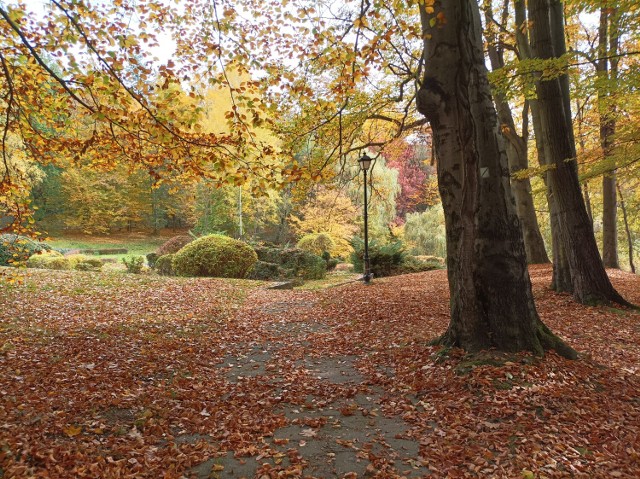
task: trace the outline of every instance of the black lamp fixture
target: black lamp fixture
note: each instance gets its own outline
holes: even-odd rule
[[[372,160],[365,152],[358,161],[364,174],[364,274],[362,279],[366,285],[370,284],[373,275],[371,274],[368,245],[368,212],[367,189],[367,172],[371,166]]]

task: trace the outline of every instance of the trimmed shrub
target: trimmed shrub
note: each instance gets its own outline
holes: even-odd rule
[[[294,248],[280,250],[279,260],[283,269],[290,271],[290,277],[300,277],[307,280],[318,279],[323,279],[326,274],[327,264],[321,257],[310,252]]]
[[[69,269],[75,269],[76,265],[81,263],[85,263],[89,265],[94,269],[99,269],[103,266],[103,261],[98,258],[93,257],[82,254],[73,254],[65,256],[69,263]]]
[[[181,249],[188,244],[195,240],[191,235],[179,235],[173,237],[160,246],[155,252],[159,257],[164,255],[177,253]]]
[[[128,272],[134,274],[141,274],[144,264],[144,258],[141,256],[134,256],[129,258],[122,258],[122,261],[126,267]]]
[[[253,269],[249,275],[249,279],[264,280],[274,280],[286,278],[286,271],[277,264],[261,261],[257,261]]]
[[[285,250],[281,248],[266,246],[254,246],[254,251],[256,252],[259,261],[267,262],[268,263],[281,264],[281,252]]]
[[[305,279],[322,279],[325,277],[328,263],[319,256],[304,250],[296,248],[285,248],[285,249],[262,246],[257,246],[255,250],[260,261],[266,263],[275,264],[279,266],[281,270],[281,277],[271,279],[288,279],[298,277]]]
[[[5,266],[26,261],[30,257],[36,253],[44,251],[50,251],[51,247],[47,244],[35,241],[27,237],[14,234],[2,234],[0,237],[0,266]]]
[[[148,253],[146,256],[147,263],[150,268],[155,268],[155,265],[159,257],[158,253],[153,252],[152,253]]]
[[[59,258],[63,257],[62,253],[56,251],[50,250],[52,251],[43,251],[30,256],[26,263],[28,268],[36,268],[47,269],[47,263],[53,258]]]
[[[74,269],[80,271],[97,271],[101,269],[104,263],[102,261],[94,259],[90,259],[87,261],[82,261],[78,263],[74,266]]]
[[[340,260],[336,258],[331,258],[327,260],[326,261],[327,267],[327,271],[333,271],[336,267],[339,264]]]
[[[391,276],[402,272],[402,265],[405,260],[406,254],[403,243],[399,241],[386,244],[380,244],[375,240],[369,241],[369,255],[371,271],[375,277]],[[362,239],[358,238],[353,238],[351,243],[355,251],[351,256],[351,260],[354,266],[354,270],[358,272],[363,272],[364,252],[364,243]]]
[[[103,263],[100,259],[78,254],[65,256],[55,251],[36,254],[30,257],[27,262],[28,267],[58,270],[69,270],[74,269],[84,271],[94,271],[102,269]]]
[[[167,255],[160,256],[155,263],[155,268],[158,274],[166,276],[172,276],[174,275],[172,263],[174,254],[165,254]]]
[[[331,251],[335,248],[335,242],[328,233],[314,233],[306,235],[299,240],[297,244],[297,248],[307,251],[320,256]]]
[[[253,268],[258,259],[256,252],[246,243],[225,236],[213,234],[197,239],[188,244],[175,254],[172,262],[175,274],[182,276],[244,278]]]
[[[443,264],[436,258],[429,260],[423,260],[415,256],[407,255],[400,266],[397,270],[396,274],[403,274],[414,273],[433,270],[438,269],[443,269]]]

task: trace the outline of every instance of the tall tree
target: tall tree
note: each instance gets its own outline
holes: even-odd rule
[[[535,138],[538,162],[540,166],[545,171],[544,176],[548,207],[550,215],[553,261],[553,272],[551,288],[560,292],[571,292],[573,288],[571,281],[571,273],[565,250],[560,235],[558,206],[551,182],[549,178],[550,172],[550,155],[548,147],[543,138],[542,129],[542,123],[539,104],[537,98],[531,98],[529,102]],[[515,0],[514,4],[516,25],[515,32],[516,42],[521,60],[528,60],[532,59],[527,16],[526,2],[522,0]]]
[[[426,67],[418,95],[418,110],[428,118],[434,134],[434,144],[438,159],[438,176],[446,223],[448,276],[451,298],[451,320],[448,329],[440,341],[445,344],[459,346],[471,351],[492,348],[509,351],[528,350],[540,354],[546,349],[553,349],[568,357],[575,357],[575,352],[551,332],[540,320],[534,305],[521,230],[511,191],[508,163],[488,82],[482,47],[482,36],[479,7],[474,0],[463,0],[456,2],[422,1],[420,8],[424,42],[424,59]]]
[[[598,50],[598,59],[596,63],[596,69],[598,73],[598,108],[600,116],[600,141],[603,155],[606,161],[612,157],[614,137],[616,128],[616,106],[613,100],[612,88],[617,80],[619,59],[617,56],[619,48],[619,14],[613,3],[608,1],[601,6],[600,14]],[[615,167],[603,175],[602,183],[603,193],[603,212],[602,216],[603,228],[603,260],[605,267],[619,268],[618,253],[616,178]]]
[[[593,231],[581,193],[577,169],[575,143],[571,121],[570,97],[566,75],[551,78],[539,76],[536,87],[543,139],[551,168],[548,176],[558,210],[558,223],[561,239],[570,269],[573,296],[580,302],[585,303],[614,301],[623,304],[628,304],[613,287],[605,271],[596,243]],[[528,7],[532,53],[535,57],[546,60],[560,57],[565,51],[564,29],[561,4],[556,0],[529,0]]]
[[[548,257],[538,223],[533,201],[529,176],[521,173],[528,168],[528,117],[529,103],[525,101],[525,108],[523,112],[522,135],[517,132],[511,108],[504,92],[497,89],[494,92],[494,100],[500,125],[500,131],[506,139],[506,150],[510,169],[513,176],[512,183],[512,189],[515,197],[517,213],[521,223],[528,262],[533,264],[550,262]],[[504,55],[504,43],[500,38],[490,2],[485,2],[484,10],[486,19],[485,34],[487,41],[487,47],[492,70],[496,71],[501,69],[505,66]],[[509,13],[509,2],[504,2],[501,15],[500,27],[504,29]]]

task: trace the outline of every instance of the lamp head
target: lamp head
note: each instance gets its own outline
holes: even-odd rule
[[[365,153],[358,161],[362,170],[367,171],[370,167],[372,160],[369,156]]]

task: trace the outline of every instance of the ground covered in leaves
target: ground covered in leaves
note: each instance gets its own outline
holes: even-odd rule
[[[95,478],[355,477],[636,478],[640,475],[640,314],[613,308],[579,306],[568,296],[549,292],[550,267],[536,266],[531,269],[535,296],[542,319],[583,355],[575,362],[549,354],[542,360],[523,355],[504,359],[501,365],[483,364],[482,358],[468,358],[460,351],[430,347],[427,341],[445,330],[448,319],[448,289],[444,270],[377,280],[368,288],[358,282],[317,291],[272,291],[260,283],[206,279],[176,279],[108,273],[27,271],[22,285],[0,285],[0,477]],[[640,278],[617,271],[610,274],[615,285],[630,301],[640,305]]]

